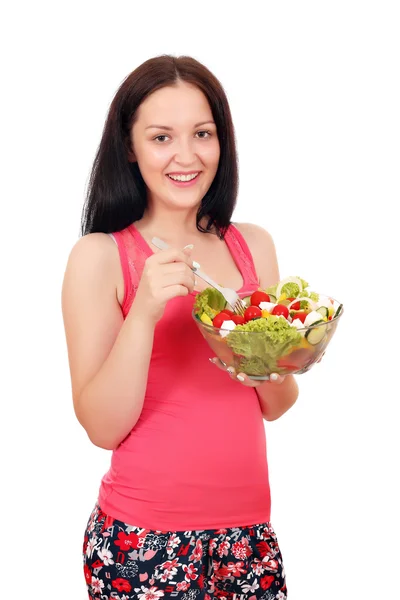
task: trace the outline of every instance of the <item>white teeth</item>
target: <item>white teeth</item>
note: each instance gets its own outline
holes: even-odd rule
[[[196,174],[184,175],[167,175],[172,179],[178,181],[182,181],[182,182],[186,181],[190,181],[197,177],[198,173],[194,173]]]

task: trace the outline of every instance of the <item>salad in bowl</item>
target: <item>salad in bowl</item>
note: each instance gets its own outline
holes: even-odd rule
[[[243,372],[252,379],[267,380],[272,372],[281,375],[305,373],[321,358],[334,334],[343,311],[343,305],[333,298],[310,291],[309,285],[304,279],[297,277],[289,277],[264,290],[260,289],[243,298],[246,308],[243,316],[233,312],[220,292],[210,286],[197,295],[192,314],[195,321],[205,339],[218,358],[238,372]]]

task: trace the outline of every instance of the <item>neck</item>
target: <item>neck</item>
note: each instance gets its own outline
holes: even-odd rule
[[[149,205],[139,223],[139,228],[146,233],[149,238],[156,236],[171,244],[182,246],[192,243],[202,234],[197,228],[196,219],[198,207],[181,210],[177,209],[173,211],[169,208],[158,205],[157,207]],[[205,229],[207,222],[207,218],[201,219],[201,224]]]

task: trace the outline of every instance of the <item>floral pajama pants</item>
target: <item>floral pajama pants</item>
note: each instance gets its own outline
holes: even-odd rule
[[[182,600],[286,600],[287,596],[284,569],[276,535],[269,522],[251,526],[212,530],[163,532],[147,530],[124,523],[105,514],[96,503],[89,519],[85,533],[83,551],[85,577],[90,600],[159,600],[164,598]]]

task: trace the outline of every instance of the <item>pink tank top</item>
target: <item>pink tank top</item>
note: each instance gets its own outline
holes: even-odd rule
[[[98,502],[104,512],[129,524],[149,529],[167,531],[215,529],[263,523],[270,520],[270,494],[264,423],[255,388],[248,388],[233,380],[208,360],[213,354],[191,317],[196,292],[187,296],[171,300],[167,305],[162,319],[157,323],[143,409],[138,421],[124,441],[113,451],[110,469],[102,479]],[[125,317],[129,312],[146,258],[154,253],[137,229],[132,225],[114,235],[119,250],[124,277],[125,295],[122,310]],[[249,248],[237,228],[231,225],[227,231],[225,241],[242,275],[243,284],[239,292],[242,297],[253,292],[259,285]]]

